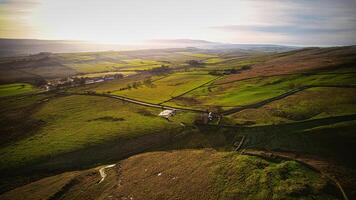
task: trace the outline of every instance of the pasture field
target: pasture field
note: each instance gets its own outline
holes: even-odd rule
[[[206,60],[204,60],[204,63],[209,64],[214,64],[219,63],[224,61],[224,59],[222,58],[216,57],[218,58],[210,58]]]
[[[153,103],[159,103],[170,99],[176,96],[180,95],[209,81],[214,79],[216,77],[206,74],[175,73],[168,76],[164,78],[154,81],[152,85],[148,86],[143,85],[137,88],[131,88],[133,89],[111,92],[115,95],[119,95],[123,96]]]
[[[176,115],[171,123],[166,120],[157,116],[161,110],[124,103],[120,101],[108,98],[87,96],[66,96],[51,100],[46,103],[36,112],[30,116],[35,120],[40,120],[43,124],[36,133],[20,140],[1,146],[0,151],[0,163],[1,169],[13,167],[19,167],[38,160],[81,149],[101,144],[119,138],[134,138],[139,136],[167,131],[169,133],[173,132],[181,127],[180,122],[184,122],[189,123],[192,119],[192,115],[183,113]]]
[[[182,97],[175,99],[171,102],[167,102],[171,105],[185,106],[202,107],[217,106],[226,109],[233,107],[247,105],[280,95],[287,92],[304,86],[343,85],[356,85],[356,81],[353,74],[318,74],[316,75],[291,75],[255,78],[222,84],[213,84],[205,86],[182,96]]]
[[[132,59],[104,60],[89,60],[91,59],[95,59],[90,57],[88,58],[85,56],[83,61],[72,62],[67,64],[66,65],[66,66],[75,70],[79,73],[90,73],[107,72],[121,70],[146,70],[162,66],[160,65],[167,64],[162,62],[152,60],[140,59]],[[80,58],[81,60],[82,56],[75,56],[75,60]]]
[[[222,56],[215,58],[211,58],[204,60],[204,63],[206,63],[206,68],[211,69],[221,70],[224,69],[240,69],[245,66],[252,66],[261,63],[267,59],[268,59],[268,55],[256,55],[252,54],[248,56],[246,55],[236,56],[230,57],[232,56]],[[225,82],[224,78],[218,82]],[[230,76],[238,75],[239,74],[234,74]]]
[[[68,64],[67,66],[75,70],[80,73],[89,73],[102,72],[115,71],[116,69],[126,65],[125,63],[121,63],[105,62],[96,62],[92,63],[82,63]]]
[[[319,88],[311,88],[297,93],[280,100],[275,101],[260,108],[254,109],[247,109],[229,116],[228,117],[233,123],[244,124],[248,123],[257,125],[266,124],[273,124],[304,120],[315,119],[336,116],[356,114],[356,88],[334,88],[323,87]]]
[[[126,63],[131,66],[137,66],[137,67],[141,66],[154,65],[158,65],[163,64],[163,63],[156,61],[152,60],[136,59],[131,59],[127,60],[122,60]]]
[[[0,97],[12,96],[22,94],[29,93],[37,91],[37,89],[33,86],[31,84],[25,83],[15,83],[11,84],[6,84],[0,85]]]
[[[168,199],[215,199],[219,197],[227,200],[239,198],[250,199],[266,199],[270,197],[278,199],[338,199],[336,189],[326,178],[294,161],[266,160],[258,157],[241,155],[225,152],[218,152],[210,150],[187,150],[168,152],[152,152],[134,156],[124,160],[112,168],[106,170],[108,174],[106,181],[101,184],[96,184],[100,178],[96,169],[65,173],[43,179],[8,192],[0,196],[3,199],[22,199],[27,196],[45,199],[58,193],[65,184],[76,181],[70,189],[65,191],[66,198],[90,199],[100,197],[104,198],[108,197],[122,199],[133,197],[140,199],[158,199],[162,196]],[[118,184],[120,179],[121,187],[113,187]],[[51,186],[50,190],[44,188]]]
[[[212,54],[201,53],[187,52],[177,52],[184,55],[185,55],[194,57],[202,59],[205,59],[210,58],[217,57],[216,55]]]

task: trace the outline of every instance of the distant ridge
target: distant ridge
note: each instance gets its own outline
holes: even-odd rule
[[[113,50],[117,51],[128,50],[151,49],[174,48],[181,48],[192,47],[204,49],[237,49],[270,52],[282,52],[297,49],[297,47],[265,44],[235,44],[214,42],[203,40],[182,39],[166,40],[168,39],[160,40],[151,40],[144,42],[141,44],[131,45],[109,44],[101,44],[82,41],[60,40],[49,40],[27,39],[0,39],[0,57],[4,57],[24,55],[35,54],[42,52],[62,53],[77,52],[84,52],[107,51]]]

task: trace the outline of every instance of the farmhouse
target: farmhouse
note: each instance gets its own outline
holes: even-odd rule
[[[175,115],[175,110],[166,110],[162,111],[159,115],[160,116],[168,119],[170,117]]]
[[[95,83],[104,82],[105,80],[101,78],[97,79],[94,80]]]
[[[85,80],[85,84],[93,84],[94,82],[94,80],[92,80],[88,79],[90,80]]]

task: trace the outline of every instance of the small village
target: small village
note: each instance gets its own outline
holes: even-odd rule
[[[45,85],[43,86],[46,91],[48,91],[62,88],[69,87],[73,87],[77,86],[86,85],[97,83],[114,80],[124,78],[124,75],[122,74],[109,74],[111,75],[107,75],[100,77],[70,77],[59,79],[57,79],[47,80]]]

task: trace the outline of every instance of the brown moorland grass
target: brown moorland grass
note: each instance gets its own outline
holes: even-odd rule
[[[356,65],[356,46],[350,46],[348,47],[341,47],[319,48],[312,48],[299,50],[283,53],[278,54],[273,56],[265,61],[252,66],[252,69],[243,71],[239,74],[230,75],[223,79],[218,80],[217,83],[222,83],[244,79],[259,76],[265,76],[281,74],[286,74],[310,71],[316,70],[329,69],[348,67],[352,71],[352,67]]]
[[[3,194],[0,198],[5,199],[20,199],[27,195],[36,194],[40,199],[50,196],[59,199],[177,199],[263,199],[271,198],[276,199],[337,199],[337,190],[328,180],[317,173],[294,161],[266,160],[258,157],[241,155],[231,152],[219,152],[209,149],[203,150],[187,150],[167,152],[156,152],[140,154],[117,163],[115,167],[106,170],[107,177],[102,183],[97,184],[100,179],[98,175],[98,168],[84,171],[74,177],[59,175],[34,182]],[[47,192],[46,187],[52,187]]]

